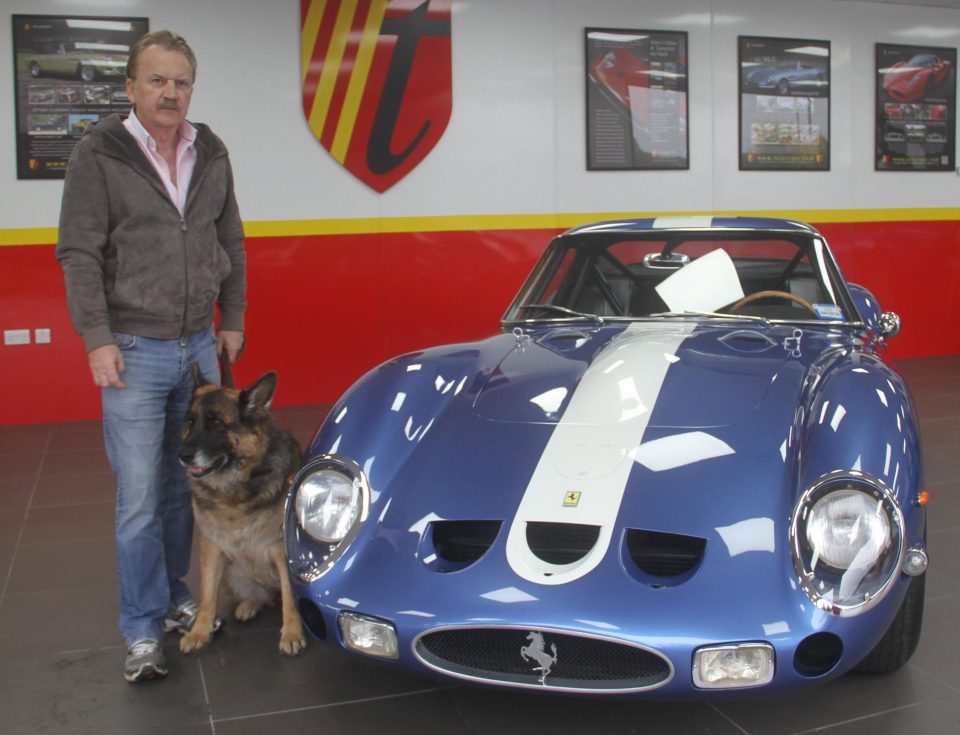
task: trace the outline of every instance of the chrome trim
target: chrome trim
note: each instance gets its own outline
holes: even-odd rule
[[[291,518],[296,519],[295,499],[300,486],[306,477],[321,469],[334,469],[352,477],[359,483],[361,508],[359,516],[349,531],[326,556],[316,562],[314,568],[307,572],[295,571],[293,560],[287,559],[288,571],[298,581],[304,583],[312,583],[324,575],[346,552],[364,526],[369,514],[371,495],[368,481],[362,468],[354,461],[344,456],[324,454],[314,457],[298,471],[291,483],[285,504],[283,530],[284,539],[288,534],[287,520]],[[295,521],[299,528],[312,541],[320,545],[324,543],[311,536]]]
[[[886,596],[902,571],[906,549],[905,524],[902,511],[893,491],[883,480],[867,473],[853,470],[837,470],[821,476],[806,489],[798,501],[791,518],[789,533],[790,544],[797,580],[805,593],[817,608],[842,618],[860,615],[873,607]],[[876,592],[861,603],[843,605],[825,599],[816,588],[817,575],[805,568],[800,557],[798,525],[803,510],[813,506],[811,499],[825,487],[840,481],[851,481],[857,485],[867,485],[879,492],[889,513],[892,525],[896,528],[900,541],[892,571]]]
[[[661,688],[671,682],[675,678],[676,670],[670,658],[653,648],[621,639],[572,630],[532,625],[447,625],[434,627],[419,633],[411,642],[410,649],[415,659],[424,666],[443,675],[478,683],[497,685],[501,687],[541,691],[598,694],[618,694],[650,691]],[[440,667],[425,660],[418,654],[417,645],[421,638],[432,634],[451,630],[456,631],[525,630],[574,637],[586,638],[636,649],[656,656],[666,663],[668,670],[668,675],[663,681],[651,686],[626,688],[589,688],[552,686],[549,679],[542,683],[533,684],[510,682],[491,677],[471,676]]]

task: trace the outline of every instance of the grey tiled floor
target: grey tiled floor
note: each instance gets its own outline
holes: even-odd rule
[[[104,455],[98,422],[0,428],[0,733],[223,735],[306,732],[343,733],[597,734],[609,733],[745,735],[902,735],[957,735],[960,731],[960,502],[960,357],[905,360],[898,365],[913,389],[921,414],[928,485],[933,494],[929,519],[929,542],[933,561],[928,577],[924,633],[917,653],[905,668],[890,676],[849,675],[827,685],[788,697],[708,703],[630,702],[551,697],[447,685],[394,673],[312,642],[305,655],[291,661],[276,654],[279,613],[273,609],[249,625],[229,624],[210,649],[190,657],[179,655],[174,637],[164,640],[171,674],[161,681],[129,686],[121,677],[123,651],[116,628],[117,609],[113,533],[113,481]],[[278,409],[279,417],[305,445],[324,410],[320,407]]]

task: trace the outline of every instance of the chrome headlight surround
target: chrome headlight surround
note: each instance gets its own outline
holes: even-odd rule
[[[887,593],[901,570],[905,551],[904,521],[901,509],[891,489],[881,479],[856,471],[838,471],[822,476],[803,493],[794,512],[790,528],[790,539],[796,572],[803,590],[818,608],[840,617],[852,617],[867,611]]]
[[[287,498],[287,507],[285,515],[288,561],[291,572],[300,582],[313,582],[329,570],[343,555],[359,533],[368,516],[371,496],[368,482],[364,472],[357,463],[350,459],[339,455],[320,455],[310,460],[296,475]],[[295,544],[290,543],[291,533]]]

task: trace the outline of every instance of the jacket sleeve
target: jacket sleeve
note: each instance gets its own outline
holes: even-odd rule
[[[223,209],[216,223],[217,236],[221,246],[228,255],[231,265],[230,273],[221,285],[218,301],[220,312],[219,330],[244,331],[244,314],[246,307],[246,262],[243,226],[235,194],[232,168],[227,157],[227,191]]]
[[[94,143],[90,135],[85,135],[74,149],[67,165],[62,198],[58,238],[55,253],[64,274],[68,310],[74,327],[83,339],[87,351],[113,342],[104,287],[109,236],[109,206],[106,185],[103,173],[92,151]]]

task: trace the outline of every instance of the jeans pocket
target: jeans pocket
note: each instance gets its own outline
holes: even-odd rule
[[[113,339],[121,351],[131,350],[136,344],[137,339],[135,335],[120,333],[112,333]]]

